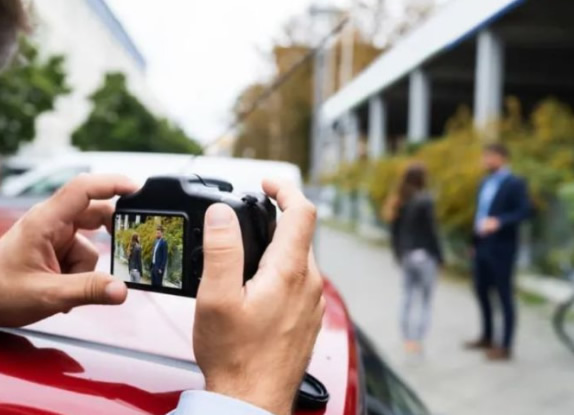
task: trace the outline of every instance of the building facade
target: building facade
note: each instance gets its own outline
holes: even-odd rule
[[[366,154],[375,160],[394,150],[398,141],[407,140],[412,143],[419,143],[442,134],[447,121],[461,104],[473,110],[476,127],[485,128],[502,116],[504,97],[513,96],[519,98],[527,114],[542,100],[550,96],[574,106],[574,91],[571,73],[574,69],[574,30],[569,18],[574,11],[574,2],[567,0],[554,0],[551,6],[545,0],[451,0],[391,49],[382,55],[337,93],[322,104],[318,114],[322,124],[322,132],[314,136],[315,145],[324,156],[314,170],[323,171],[336,170],[340,162],[353,163],[359,156],[361,143],[366,141]]]

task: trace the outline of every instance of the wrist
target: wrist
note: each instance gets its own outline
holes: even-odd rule
[[[293,388],[287,388],[277,385],[273,385],[269,382],[263,381],[249,382],[251,381],[235,381],[228,379],[218,381],[214,381],[206,379],[206,391],[215,393],[247,403],[271,413],[275,415],[291,415],[293,411],[293,406],[297,390]]]

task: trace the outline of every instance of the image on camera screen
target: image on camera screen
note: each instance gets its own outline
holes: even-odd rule
[[[115,214],[114,219],[113,274],[116,278],[128,282],[159,288],[182,288],[184,224],[184,218],[180,216],[158,216],[143,214]]]

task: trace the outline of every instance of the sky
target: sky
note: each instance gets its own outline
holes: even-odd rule
[[[273,39],[278,37],[284,24],[291,16],[305,12],[314,0],[108,0],[109,4],[143,53],[148,63],[147,76],[150,87],[167,113],[186,129],[190,135],[204,143],[208,143],[219,137],[232,120],[231,109],[238,94],[253,81],[269,76],[269,64],[266,57]],[[348,0],[325,0],[324,2],[338,5],[345,4]],[[396,4],[402,0],[394,0]]]

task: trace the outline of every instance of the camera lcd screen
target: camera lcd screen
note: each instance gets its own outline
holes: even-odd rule
[[[183,263],[185,220],[183,216],[171,215],[158,215],[142,213],[131,213],[127,214],[117,213],[114,216],[114,230],[112,264],[112,274],[117,278],[137,286],[147,286],[151,289],[182,289]]]

